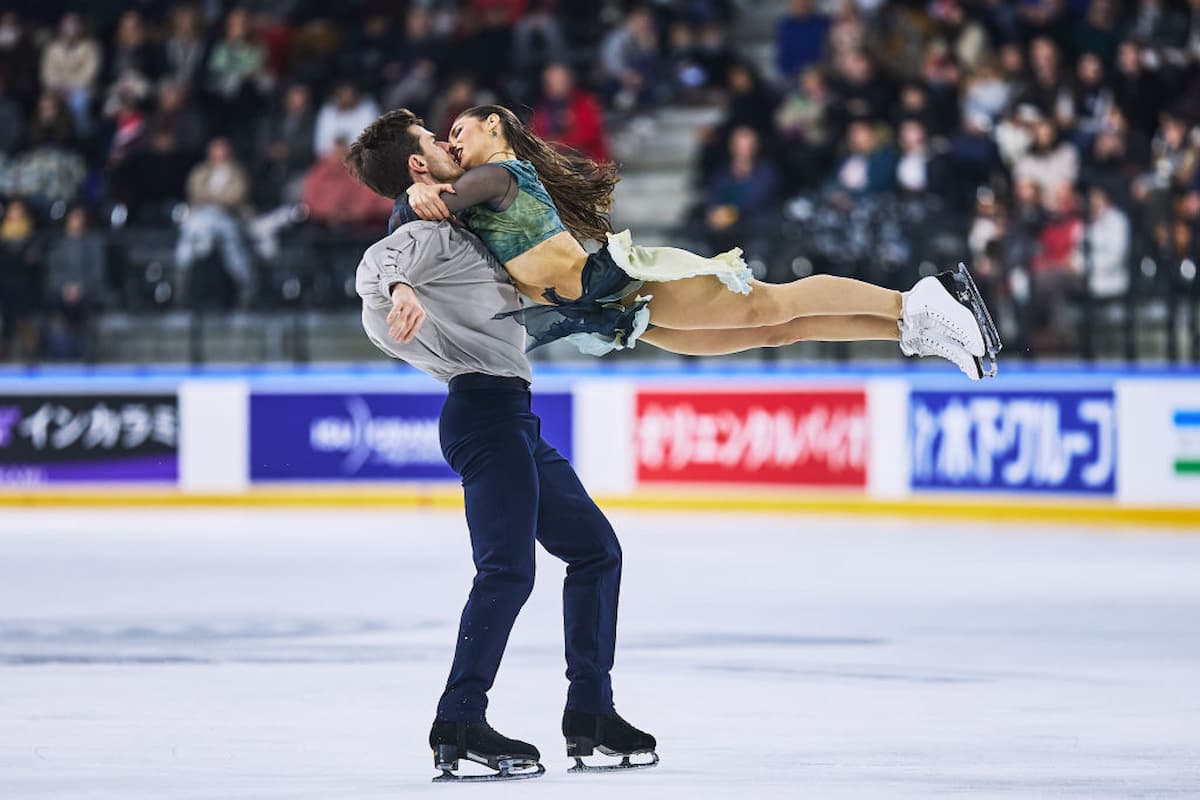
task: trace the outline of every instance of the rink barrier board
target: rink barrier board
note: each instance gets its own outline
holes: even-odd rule
[[[1026,498],[966,497],[941,498],[917,497],[900,500],[874,500],[858,495],[830,495],[762,493],[681,492],[665,493],[643,491],[635,494],[593,495],[597,503],[606,510],[676,513],[783,514],[842,515],[1010,524],[1016,526],[1039,525],[1081,525],[1112,527],[1142,527],[1186,529],[1200,534],[1200,507],[1145,507],[1100,503],[1087,499],[1029,502]],[[410,486],[351,489],[293,485],[278,489],[254,488],[249,491],[229,494],[164,491],[103,490],[0,492],[0,508],[58,508],[77,507],[102,509],[159,508],[232,509],[420,509],[460,511],[464,508],[459,486],[414,489]]]
[[[854,511],[858,513],[959,514],[958,505],[970,506],[976,515],[1021,515],[1064,506],[1075,520],[1083,513],[1110,518],[1118,506],[1144,518],[1150,510],[1174,519],[1200,502],[1200,371],[1013,370],[1000,380],[969,385],[956,375],[923,370],[806,370],[798,372],[615,370],[574,374],[539,369],[536,397],[557,394],[567,400],[557,445],[569,455],[588,488],[612,507]],[[137,496],[194,495],[194,505],[247,503],[266,502],[301,505],[308,501],[299,493],[287,493],[251,462],[254,398],[325,395],[342,400],[384,394],[432,397],[443,390],[427,378],[370,370],[343,372],[315,369],[264,374],[243,370],[171,377],[160,374],[21,377],[0,374],[0,397],[175,392],[179,404],[178,481],[158,484],[131,484],[110,503],[138,503]],[[320,485],[322,494],[345,492],[348,504],[384,485],[379,503],[416,505],[427,495],[418,473],[398,471],[381,484],[365,473],[291,477],[298,487]],[[978,422],[980,408],[1020,428],[1033,418],[1031,435],[1051,443],[1051,457],[1031,473],[1020,452],[999,453],[994,445],[963,451],[963,408],[975,413],[969,435],[973,444],[988,426]],[[734,460],[716,472],[695,450],[714,446],[711,428],[718,424],[733,425],[725,440],[745,439]],[[682,458],[668,450],[654,454],[648,470],[645,436],[648,406],[664,406],[650,422],[672,424],[669,447],[684,446]],[[923,463],[915,453],[914,406],[938,420]],[[0,503],[14,504],[43,490],[11,479],[0,491]],[[108,481],[64,483],[54,497],[91,496]],[[853,487],[852,499],[817,503],[811,498],[833,487]],[[782,449],[795,462],[797,447],[818,466],[774,463]],[[913,464],[936,462],[938,474],[917,476]],[[773,483],[782,496],[744,494]],[[1079,497],[1091,494],[1096,511],[1080,509]],[[977,472],[1007,479],[980,483],[970,476]],[[677,474],[660,469],[659,461],[677,460]],[[1083,454],[1091,460],[1084,464],[1056,464]],[[435,419],[427,408],[419,416],[424,429]],[[686,486],[682,501],[661,499]],[[841,436],[821,436],[826,428],[843,431]],[[774,480],[757,480],[756,469]],[[313,504],[336,502],[320,496]],[[450,477],[448,471],[425,479]]]

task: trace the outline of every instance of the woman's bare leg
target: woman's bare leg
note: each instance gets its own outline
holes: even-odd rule
[[[667,351],[685,355],[724,355],[761,347],[780,347],[800,341],[819,341],[898,340],[899,334],[896,322],[885,317],[872,315],[801,316],[783,324],[750,328],[684,330],[656,327],[645,332],[640,339]]]
[[[799,318],[814,316],[844,316],[873,315],[889,320],[894,327],[902,312],[901,293],[858,280],[825,275],[815,275],[784,284],[768,284],[754,280],[750,294],[743,295],[730,291],[715,276],[703,276],[667,282],[647,282],[638,294],[654,296],[650,304],[652,321],[657,325],[677,330],[698,330],[748,328],[778,325]]]

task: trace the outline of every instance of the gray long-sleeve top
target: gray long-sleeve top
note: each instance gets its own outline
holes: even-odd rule
[[[369,339],[386,354],[398,358],[444,382],[457,375],[471,373],[519,377],[530,382],[532,369],[524,352],[525,331],[514,318],[493,319],[496,314],[521,308],[521,298],[503,268],[475,235],[449,222],[413,221],[407,222],[366,250],[356,272],[356,289],[363,301],[362,323]],[[427,315],[412,342],[401,344],[389,336],[387,316],[391,309],[390,289],[396,282],[412,286]]]

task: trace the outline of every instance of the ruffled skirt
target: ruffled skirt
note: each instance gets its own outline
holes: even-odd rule
[[[631,349],[650,324],[649,296],[637,294],[645,282],[666,282],[705,275],[715,275],[729,290],[742,294],[750,294],[752,275],[738,247],[709,259],[675,247],[644,247],[633,244],[628,230],[608,235],[608,246],[588,256],[581,275],[583,294],[578,298],[568,301],[549,289],[545,295],[552,305],[535,305],[498,315],[496,319],[513,317],[525,327],[529,337],[527,351],[561,339],[569,341],[585,354],[600,356],[619,349]]]

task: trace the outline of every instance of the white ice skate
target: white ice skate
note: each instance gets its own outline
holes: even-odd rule
[[[958,275],[952,272],[945,272],[919,280],[911,290],[903,294],[901,319],[907,321],[914,330],[923,327],[919,320],[927,318],[937,323],[973,356],[982,358],[987,351],[984,333],[977,317],[967,300],[961,298],[957,281]]]
[[[905,356],[937,356],[952,362],[971,380],[980,380],[984,375],[980,360],[969,352],[940,324],[927,316],[923,315],[911,323],[904,319],[899,320],[900,334],[900,349]]]

